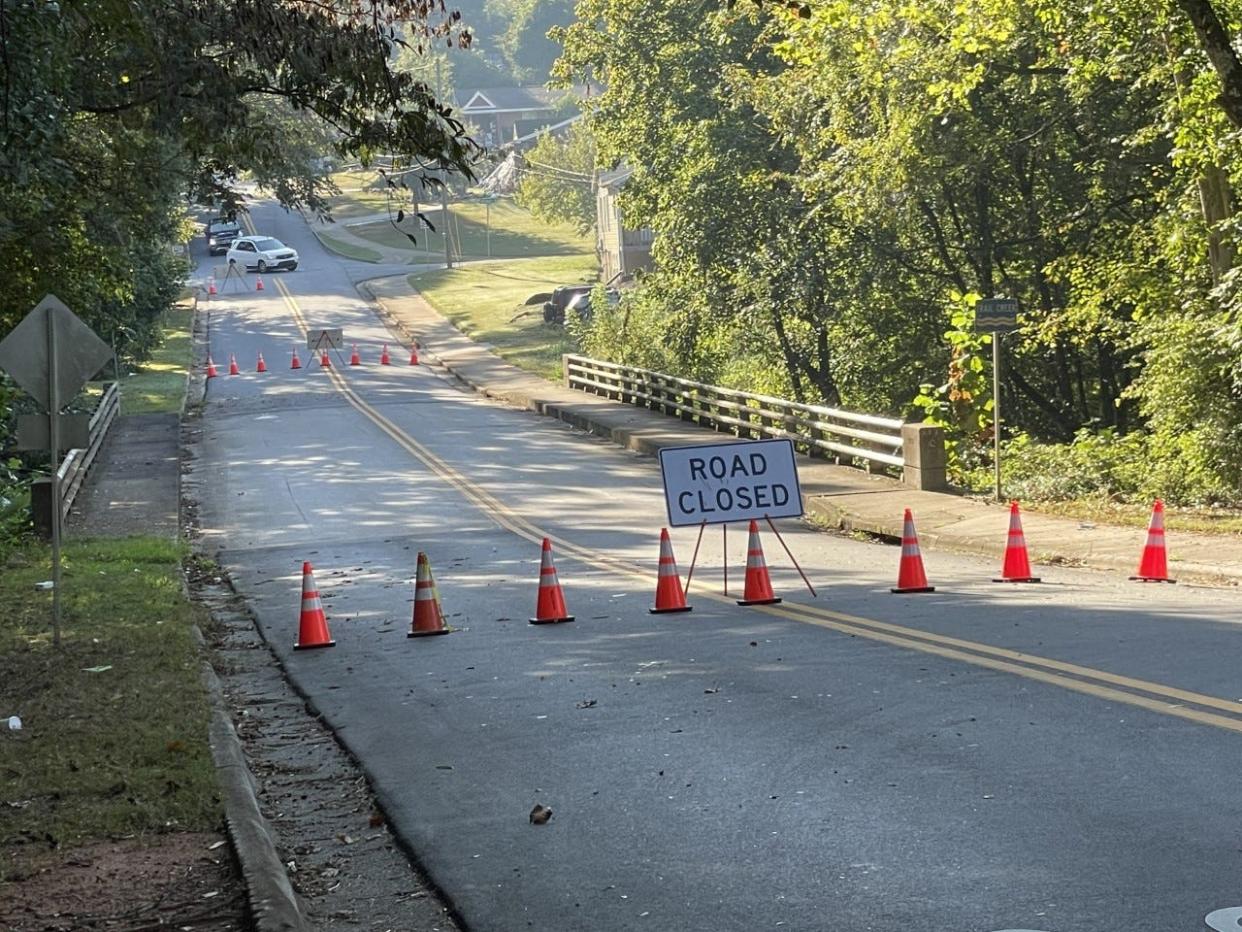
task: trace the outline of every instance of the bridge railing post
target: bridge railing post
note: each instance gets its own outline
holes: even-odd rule
[[[938,426],[921,423],[907,423],[901,429],[903,456],[902,481],[907,485],[925,491],[944,491],[948,490],[947,473],[947,458],[944,429]]]

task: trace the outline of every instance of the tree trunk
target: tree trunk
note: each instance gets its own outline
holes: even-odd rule
[[[1192,23],[1201,45],[1218,76],[1223,90],[1217,101],[1235,128],[1242,129],[1242,64],[1234,50],[1229,37],[1220,20],[1210,0],[1177,0],[1178,6]]]
[[[1061,410],[1026,380],[1016,366],[1010,366],[1005,369],[1005,375],[1006,381],[1028,398],[1042,411],[1047,415],[1050,420],[1060,428],[1058,439],[1065,442],[1070,441],[1073,437],[1076,426],[1074,422]]]
[[[805,363],[789,339],[780,310],[775,304],[769,304],[774,329],[780,345],[796,400],[805,404],[805,393],[803,385],[802,372],[805,367]]]
[[[840,393],[831,372],[831,353],[827,328],[824,324],[819,324],[816,329],[817,355],[817,364],[811,376],[821,395],[822,402],[830,406],[838,406],[840,402]]]
[[[1210,166],[1198,180],[1198,185],[1204,219],[1208,229],[1209,259],[1214,283],[1219,283],[1226,272],[1232,268],[1235,260],[1235,252],[1233,244],[1220,235],[1219,224],[1233,215],[1233,199],[1227,175],[1219,166]]]

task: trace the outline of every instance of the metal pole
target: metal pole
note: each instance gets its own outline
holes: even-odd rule
[[[49,307],[47,311],[48,364],[49,380],[49,435],[51,474],[51,512],[53,611],[53,644],[58,648],[61,644],[61,497],[59,471],[60,459],[59,454],[60,440],[59,417],[60,401],[58,393],[58,367],[55,328],[55,308]]]
[[[440,168],[441,192],[441,202],[442,210],[441,219],[444,241],[446,269],[453,268],[449,232],[449,217],[447,195],[447,172],[441,161]],[[437,101],[442,100],[441,71],[441,58],[437,56],[435,62],[435,94]]]
[[[817,593],[781,535],[770,517],[765,514],[765,519],[769,525],[772,531],[782,545],[813,597],[817,597]]]
[[[698,552],[706,525],[705,518],[700,525],[700,529],[690,567],[687,577],[684,589],[688,592],[690,584],[697,561]]]
[[[487,255],[489,259],[491,258],[490,237],[490,200],[486,202],[486,231],[487,251]]]
[[[723,594],[727,596],[728,592],[727,552],[727,524],[722,522],[722,541],[723,563]]]
[[[1000,430],[1001,426],[1000,373],[1001,359],[1000,346],[1002,334],[998,331],[993,331],[992,335],[993,351],[993,406],[994,428],[994,445],[995,499],[1002,502]]]
[[[441,220],[444,225],[444,240],[446,268],[452,269],[453,265],[449,232],[449,210],[447,196],[447,186],[446,179],[447,175],[442,166],[441,171],[441,201],[442,211]]]

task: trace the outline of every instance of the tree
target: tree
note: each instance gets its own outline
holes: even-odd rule
[[[0,0],[0,268],[0,335],[6,334],[45,293],[55,292],[125,356],[141,357],[157,338],[159,316],[178,295],[187,267],[171,246],[186,242],[193,228],[186,213],[186,197],[217,207],[244,206],[236,184],[244,176],[257,180],[287,206],[323,210],[330,182],[319,169],[319,158],[332,150],[367,161],[379,153],[409,162],[443,163],[467,175],[473,150],[461,127],[425,83],[392,67],[398,47],[469,46],[470,32],[436,0],[267,0],[259,4],[227,0],[176,0],[147,4],[118,0]]]
[[[1023,333],[1008,341],[1008,424],[1047,439],[1069,441],[1085,430],[1150,428],[1153,454],[1173,481],[1178,456],[1192,457],[1208,489],[1237,484],[1242,413],[1242,340],[1233,192],[1242,173],[1230,103],[1233,51],[1202,14],[1211,11],[1226,36],[1242,18],[1236,0],[1156,5],[1107,0],[1085,7],[1035,0],[824,2],[643,3],[638,0],[581,0],[578,22],[556,34],[566,43],[558,77],[600,75],[607,88],[588,115],[605,166],[623,159],[635,170],[622,202],[629,216],[656,229],[659,267],[636,302],[649,340],[653,309],[662,306],[678,365],[697,376],[752,388],[779,382],[795,395],[906,414],[922,381],[953,391],[962,348],[976,345],[964,294],[1016,296],[1023,307]],[[958,393],[952,404],[983,404],[976,392]],[[608,324],[614,342],[628,331]],[[985,423],[961,411],[960,423]],[[617,354],[641,351],[622,342]]]
[[[224,0],[174,0],[159,4],[134,4],[124,0],[87,0],[62,4],[3,1],[0,13],[0,258],[14,273],[0,282],[0,333],[47,291],[56,291],[91,323],[112,321],[121,334],[144,332],[179,278],[164,246],[186,238],[182,202],[186,195],[210,204],[237,205],[236,179],[249,172],[287,205],[322,210],[328,183],[315,166],[314,142],[366,160],[378,152],[410,161],[442,162],[468,174],[472,145],[427,85],[392,68],[395,48],[470,43],[455,14],[438,15],[433,0],[325,0],[314,4],[285,0],[240,5]],[[151,286],[146,270],[159,267],[169,285]]]
[[[549,223],[565,222],[573,224],[580,233],[587,233],[596,224],[596,208],[593,184],[595,168],[595,147],[594,140],[585,124],[578,120],[562,134],[544,133],[523,159],[523,169],[516,195],[517,204],[529,210],[537,219]]]
[[[500,39],[500,46],[512,73],[519,82],[541,84],[547,81],[560,50],[558,45],[548,36],[553,27],[563,27],[574,20],[574,0],[490,0],[489,9],[494,20],[506,24]]]

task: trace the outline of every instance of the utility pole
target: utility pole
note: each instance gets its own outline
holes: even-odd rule
[[[442,209],[441,220],[443,224],[446,268],[452,269],[453,265],[450,233],[449,210],[447,195],[447,173],[441,164],[441,205]]]
[[[440,167],[441,219],[444,241],[446,269],[453,269],[450,233],[449,210],[447,194],[447,179],[448,173],[442,161]],[[442,100],[441,73],[441,58],[437,55],[435,62],[436,86],[436,97],[438,101]]]

